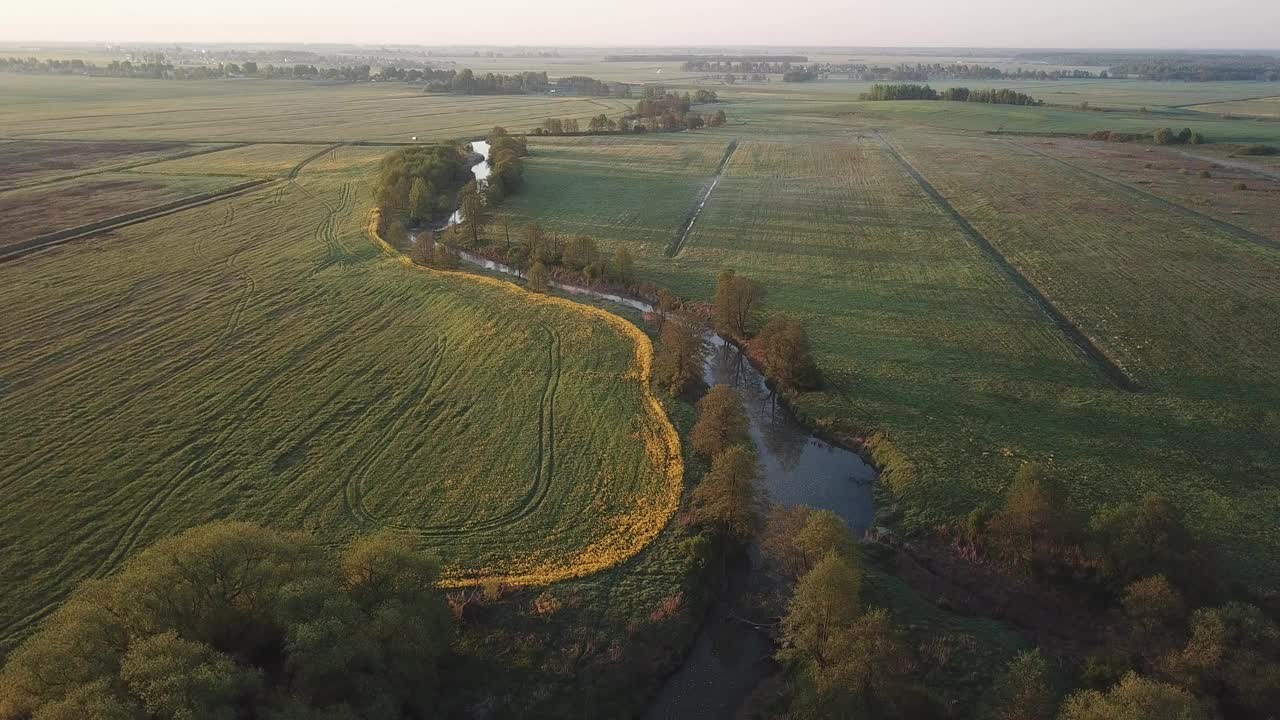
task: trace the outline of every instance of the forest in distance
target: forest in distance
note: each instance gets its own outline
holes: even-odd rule
[[[474,33],[493,44],[218,42],[55,42],[0,38],[0,492],[0,720],[536,718],[978,720],[1273,720],[1280,700],[1280,365],[1280,51],[933,48],[814,45],[520,44],[501,40],[507,20],[532,11],[508,7]]]

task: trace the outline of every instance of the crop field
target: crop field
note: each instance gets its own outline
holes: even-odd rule
[[[7,102],[0,112],[0,137],[17,138],[173,141],[335,142],[347,140],[409,142],[412,137],[427,140],[475,137],[500,124],[525,131],[551,116],[585,119],[603,112],[613,117],[624,113],[628,104],[616,99],[538,96],[476,96],[424,95],[421,90],[401,84],[375,84],[316,86],[305,82],[256,80],[200,83],[146,83],[128,79],[88,78],[70,76],[36,77],[0,73],[0,94]]]
[[[236,183],[230,178],[202,176],[150,176],[126,172],[96,174],[64,182],[40,185],[36,187],[0,192],[0,225],[4,230],[0,237],[0,249],[45,234],[220,189]]]
[[[0,645],[11,646],[79,580],[105,575],[138,548],[192,525],[227,517],[310,530],[321,542],[339,544],[356,533],[386,527],[408,534],[441,554],[452,581],[492,576],[527,582],[571,577],[610,566],[639,551],[663,527],[682,488],[678,441],[647,387],[648,340],[628,324],[556,300],[525,302],[524,292],[509,285],[407,268],[378,250],[368,233],[367,177],[381,155],[372,148],[342,148],[312,162],[296,180],[130,227],[1,266],[0,360],[1,472],[0,543],[9,550],[0,559]]]
[[[148,161],[178,153],[190,147],[180,143],[91,143],[23,142],[8,141],[0,144],[0,191],[34,184],[78,173]]]

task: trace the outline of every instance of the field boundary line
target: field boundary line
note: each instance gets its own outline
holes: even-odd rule
[[[1020,147],[1034,154],[1054,161],[1094,178],[1115,186],[1135,196],[1155,203],[1167,209],[1177,211],[1196,219],[1207,222],[1226,234],[1238,240],[1274,250],[1280,250],[1280,241],[1275,241],[1233,224],[1207,215],[1178,203],[1151,193],[1116,179],[1111,178],[1023,144],[1015,143]]]
[[[916,182],[935,203],[961,230],[1014,286],[1023,292],[1025,296],[1041,309],[1069,340],[1119,389],[1130,392],[1136,392],[1142,389],[1141,385],[1095,341],[1026,276],[978,230],[893,146],[882,137],[877,130],[871,133],[880,144]]]
[[[69,242],[82,239],[212,203],[245,193],[273,181],[265,179],[254,179],[219,190],[188,197],[165,204],[144,209],[40,236],[12,246],[0,255],[0,264],[19,259],[32,253],[56,247]]]
[[[256,143],[237,143],[213,148],[197,148],[191,151],[133,162],[129,162],[122,164],[90,169],[84,171],[56,177],[37,180],[1,189],[0,193],[37,187],[106,173],[121,172],[164,162],[180,160],[193,157],[251,146]]]
[[[681,234],[669,246],[665,254],[667,258],[674,258],[682,251],[691,232],[697,220],[710,198],[712,193],[718,185],[730,160],[735,153],[738,146],[739,139],[735,138],[729,142],[718,165],[710,185],[692,210],[683,226]]]
[[[347,143],[337,142],[319,151],[308,156],[299,162],[291,169],[286,177],[287,180],[293,181],[308,164],[330,152],[335,151]]]
[[[440,582],[443,587],[470,586],[491,579],[514,585],[540,585],[585,576],[613,567],[634,557],[652,542],[667,525],[678,509],[684,486],[684,461],[679,437],[652,387],[653,345],[649,337],[631,322],[603,309],[562,298],[533,292],[513,283],[463,271],[438,270],[419,265],[387,243],[380,234],[381,212],[375,208],[370,213],[368,235],[383,253],[404,267],[440,278],[452,278],[497,289],[531,304],[555,307],[603,321],[617,332],[633,341],[635,350],[629,378],[637,382],[642,391],[644,411],[655,430],[644,435],[646,455],[665,477],[665,485],[657,497],[639,497],[634,512],[616,517],[611,531],[565,561],[539,570],[529,570],[510,575],[446,573]]]

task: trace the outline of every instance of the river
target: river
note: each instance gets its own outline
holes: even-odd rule
[[[702,375],[708,385],[727,384],[737,388],[748,411],[751,434],[761,462],[763,484],[771,502],[786,506],[802,505],[833,511],[844,519],[856,536],[861,537],[871,524],[875,512],[872,488],[877,473],[854,452],[826,443],[800,424],[777,400],[762,375],[733,344],[710,332],[704,334],[709,350]],[[759,682],[774,672],[772,643],[762,633],[730,616],[731,598],[750,582],[750,572],[743,573],[712,608],[685,662],[666,682],[643,716],[652,720],[730,720],[741,704]],[[589,296],[648,313],[655,311],[651,305],[637,299],[553,281],[552,287],[571,294]],[[517,277],[525,276],[518,269],[462,251],[459,258],[472,266]],[[482,181],[490,174],[487,160],[473,167],[476,179]],[[471,148],[487,157],[488,143],[474,142]]]

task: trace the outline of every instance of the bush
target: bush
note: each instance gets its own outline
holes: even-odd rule
[[[1199,177],[1204,179],[1208,179],[1212,177],[1212,174],[1207,170],[1203,170],[1199,172]]]
[[[1247,191],[1248,187],[1246,183],[1242,182],[1237,182],[1239,183],[1234,184],[1233,189],[1236,191]]]

